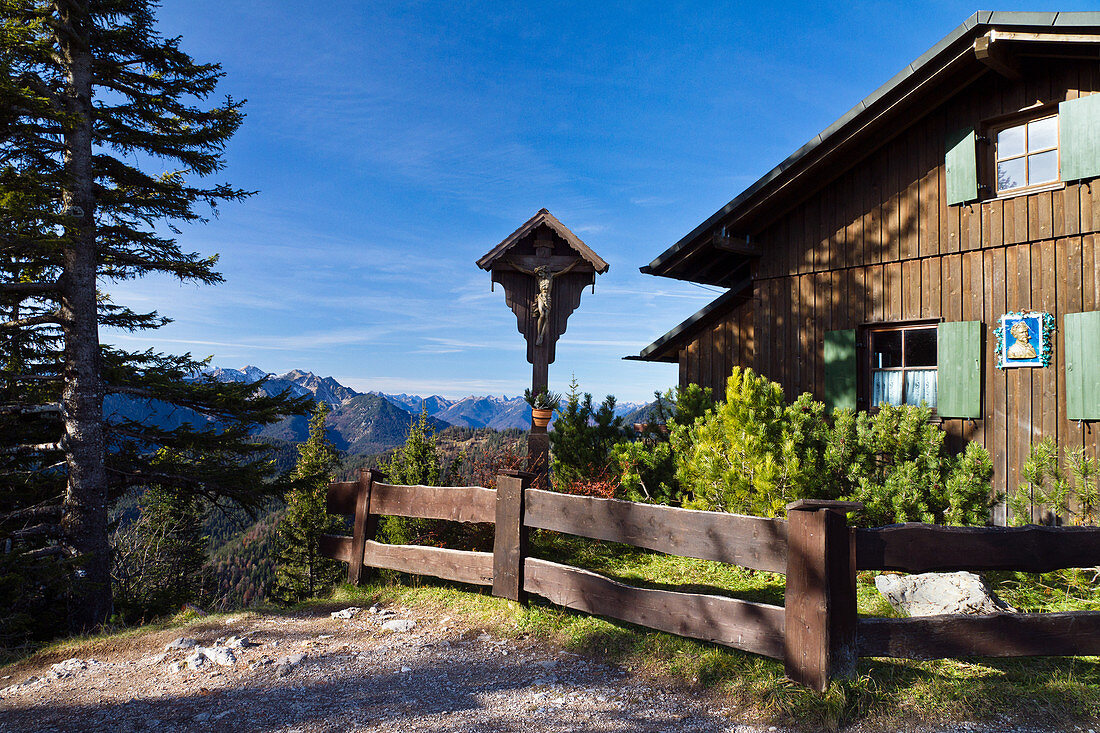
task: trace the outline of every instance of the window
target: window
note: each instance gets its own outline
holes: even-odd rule
[[[996,191],[998,195],[1036,186],[1059,182],[1059,132],[1057,114],[1042,117],[994,130],[993,138]]]
[[[937,327],[933,325],[870,327],[866,332],[869,357],[867,387],[869,394],[868,404],[873,408],[884,402],[893,405],[919,405],[924,402],[935,411],[937,403]]]

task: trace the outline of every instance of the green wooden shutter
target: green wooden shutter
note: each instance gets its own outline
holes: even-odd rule
[[[824,341],[824,400],[827,408],[846,408],[855,409],[857,394],[856,330],[846,330],[826,331]]]
[[[941,417],[960,418],[981,418],[981,370],[982,350],[980,321],[942,323],[938,325],[938,343],[937,412]]]
[[[974,128],[967,128],[948,136],[945,161],[946,175],[946,195],[948,204],[958,204],[978,199],[978,171],[976,134]]]
[[[1064,318],[1064,345],[1065,353],[1067,418],[1073,420],[1085,420],[1100,419],[1100,311],[1067,314]]]
[[[1100,94],[1094,94],[1076,99],[1060,102],[1059,109],[1060,176],[1062,181],[1072,181],[1100,176]]]

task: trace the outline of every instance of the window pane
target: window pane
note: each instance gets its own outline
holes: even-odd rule
[[[902,400],[903,372],[899,371],[874,371],[872,375],[872,405],[877,406],[884,402],[893,405],[900,405]]]
[[[999,132],[997,136],[997,154],[998,158],[1004,158],[1023,154],[1025,151],[1025,126],[1022,125],[1014,127],[1008,128]]]
[[[1026,169],[1025,158],[1019,158],[1011,160],[1000,162],[997,167],[997,180],[998,190],[1006,190],[1019,187],[1026,185]]]
[[[872,352],[872,368],[889,368],[902,366],[901,356],[902,352],[902,335],[900,331],[873,333]]]
[[[937,353],[936,349],[937,339],[937,332],[935,328],[927,329],[909,330],[905,332],[906,345],[905,356],[906,366],[935,366],[937,362]]]
[[[1057,117],[1048,117],[1028,124],[1028,150],[1031,151],[1056,147],[1058,139],[1057,126]]]
[[[1029,184],[1035,184],[1054,181],[1058,180],[1058,167],[1057,169],[1058,158],[1056,149],[1047,152],[1029,156]]]
[[[923,402],[932,408],[936,409],[937,381],[937,370],[915,370],[905,372],[906,381],[905,388],[905,404],[919,405]]]

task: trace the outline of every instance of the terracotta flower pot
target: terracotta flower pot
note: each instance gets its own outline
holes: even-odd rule
[[[532,408],[532,421],[535,427],[546,427],[551,419],[553,413],[553,409],[546,409]]]

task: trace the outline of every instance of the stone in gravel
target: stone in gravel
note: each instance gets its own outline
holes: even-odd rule
[[[382,630],[403,633],[413,630],[416,626],[416,622],[411,620],[403,619],[393,619],[385,621],[382,625]]]
[[[174,650],[178,650],[192,648],[197,646],[197,642],[194,638],[184,637],[179,637],[165,646],[165,651]]]
[[[352,618],[362,611],[362,609],[358,607],[350,607],[342,610],[330,613],[330,617],[336,619],[348,619]],[[371,613],[375,613],[372,606]]]
[[[257,647],[261,644],[252,641],[246,637],[233,635],[227,638],[221,639],[215,642],[215,646],[223,646],[229,649],[240,649]]]
[[[188,668],[192,670],[197,670],[205,664],[207,659],[204,653],[201,650],[197,650],[186,657],[185,662]]]
[[[928,616],[944,614],[982,614],[1013,613],[1014,609],[999,599],[979,575],[963,571],[950,573],[928,573],[904,576],[894,575],[879,575],[875,580],[876,587],[894,608],[911,616]]]
[[[210,718],[210,714],[206,712],[202,712],[194,716],[192,719],[195,722],[205,722]]]
[[[545,669],[552,669],[558,665],[557,660],[544,660],[535,662],[536,665]]]
[[[181,670],[181,666],[180,662],[174,662],[169,665],[168,669],[169,673],[174,674],[178,674]]]
[[[221,666],[230,666],[235,664],[237,660],[233,652],[230,648],[222,647],[216,647],[203,650],[204,655],[212,661]]]
[[[408,666],[402,666],[400,671],[402,672],[400,673],[407,673],[412,671],[412,668]]]
[[[93,659],[85,660],[77,658],[71,658],[69,659],[52,665],[49,676],[55,679],[61,679],[73,676],[77,673],[87,670],[91,666],[96,666],[100,663]]]
[[[306,658],[306,654],[302,653],[295,653],[279,659],[278,664],[280,675],[285,675],[289,670],[289,669],[298,665]]]

